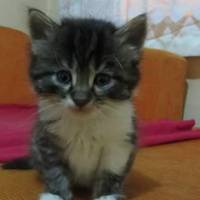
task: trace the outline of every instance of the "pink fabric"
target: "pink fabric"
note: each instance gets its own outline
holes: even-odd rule
[[[28,146],[30,139],[30,135],[34,119],[36,115],[36,107],[16,106],[0,106],[0,162],[2,162],[14,159],[18,157],[24,156],[28,154]]]
[[[138,124],[139,134],[139,146],[149,146],[179,141],[190,139],[200,138],[200,129],[193,129],[194,125],[195,125],[195,121],[193,120],[177,121],[163,120],[162,121],[156,122],[141,122]]]
[[[34,121],[37,113],[37,107],[15,106],[0,106],[0,162],[4,162],[10,160],[27,155],[28,153],[28,148],[31,136],[31,132]],[[144,146],[148,146],[166,143],[190,139],[200,138],[200,129],[192,130],[195,123],[195,120],[179,121],[171,121],[161,121],[152,123],[148,122],[141,122],[138,124],[139,132],[139,145],[143,147]]]

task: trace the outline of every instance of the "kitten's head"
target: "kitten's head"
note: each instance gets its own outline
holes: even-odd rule
[[[53,98],[60,102],[67,109],[83,111],[93,107],[99,107],[109,101],[123,101],[129,99],[133,90],[137,84],[139,76],[138,64],[146,32],[146,15],[141,15],[133,19],[121,28],[117,28],[111,23],[99,20],[91,19],[64,19],[61,24],[57,24],[42,12],[31,8],[29,13],[30,19],[30,26],[32,38],[32,63],[30,69],[30,76],[35,89],[39,96],[48,99]]]

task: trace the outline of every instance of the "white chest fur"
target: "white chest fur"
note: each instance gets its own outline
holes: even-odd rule
[[[124,148],[126,142],[128,138],[127,133],[133,130],[132,123],[132,118],[133,112],[131,106],[129,102],[125,102],[123,103],[119,103],[111,106],[102,107],[101,112],[97,112],[90,116],[82,116],[81,118],[77,118],[74,116],[70,116],[69,112],[63,113],[60,121],[55,125],[50,127],[51,131],[55,134],[60,137],[62,146],[64,150],[63,155],[63,159],[68,161],[71,169],[74,173],[75,181],[86,184],[91,182],[95,174],[99,172],[103,167],[102,163],[104,159],[102,157],[106,149],[113,149],[113,157],[108,159],[113,159],[113,163],[117,164],[115,159],[119,159],[119,165],[127,159],[125,154],[128,154],[132,148],[129,144]],[[123,158],[119,158],[120,154]]]

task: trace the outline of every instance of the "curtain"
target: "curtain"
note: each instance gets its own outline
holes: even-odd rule
[[[158,48],[168,50],[179,54],[185,56],[200,56],[200,0],[149,0],[147,5],[148,9],[149,23],[149,28],[148,39],[145,46]]]
[[[94,17],[100,19],[110,20],[111,21],[117,25],[121,25],[125,23],[127,21],[134,16],[138,14],[143,13],[146,11],[145,7],[146,3],[146,0],[136,0],[138,1],[132,0],[60,0],[60,13],[62,17]],[[135,2],[138,3],[136,7],[134,6]]]
[[[147,47],[157,48],[171,51],[179,54],[185,56],[200,56],[200,0],[60,0],[59,5],[60,17],[93,17],[108,20],[114,23],[119,26],[125,23],[130,19],[139,14],[146,12],[148,15],[148,32],[147,39],[145,45]]]

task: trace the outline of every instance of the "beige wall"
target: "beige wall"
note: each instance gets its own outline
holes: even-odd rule
[[[27,9],[28,7],[32,7],[40,9],[46,12],[46,13],[56,19],[58,6],[57,4],[58,0],[0,0],[0,26],[4,26],[9,27],[20,30],[24,32],[28,33],[27,18]]]

